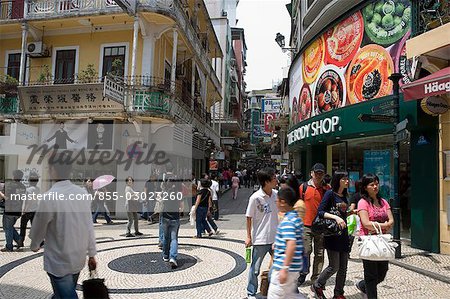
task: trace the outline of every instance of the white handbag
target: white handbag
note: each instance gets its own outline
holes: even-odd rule
[[[374,227],[377,234],[371,235],[361,236],[358,242],[359,249],[358,250],[360,258],[364,260],[379,261],[386,261],[395,259],[395,249],[398,245],[397,243],[393,242],[393,238],[391,234],[382,234],[381,225],[377,223],[378,227],[372,222],[373,227]]]

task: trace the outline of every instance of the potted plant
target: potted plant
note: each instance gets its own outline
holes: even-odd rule
[[[94,65],[95,64],[88,64],[85,70],[82,70],[78,78],[80,83],[94,83],[98,76],[98,72],[95,70]]]
[[[4,94],[6,98],[11,97],[15,97],[17,94],[17,87],[19,83],[17,79],[8,75],[3,75],[5,76],[0,76],[0,94]]]
[[[40,83],[45,84],[49,83],[51,78],[51,74],[48,65],[43,65],[41,69],[41,73],[40,73],[37,81]]]

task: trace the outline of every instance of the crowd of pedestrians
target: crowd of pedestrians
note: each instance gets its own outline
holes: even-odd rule
[[[252,248],[247,287],[247,298],[256,298],[258,291],[258,278],[262,262],[268,253],[271,257],[270,284],[268,290],[267,299],[284,298],[307,298],[299,292],[298,287],[304,284],[310,271],[311,289],[317,299],[325,299],[324,290],[329,279],[336,274],[333,299],[345,299],[345,286],[349,256],[354,238],[347,231],[347,215],[356,214],[360,217],[360,236],[376,233],[376,226],[381,228],[382,233],[388,232],[393,225],[393,216],[388,202],[379,195],[379,178],[372,174],[365,174],[358,184],[358,191],[349,199],[349,179],[347,171],[337,170],[330,176],[326,176],[326,170],[323,164],[317,162],[311,169],[309,181],[303,182],[301,173],[285,171],[282,175],[278,175],[272,168],[265,168],[258,171],[257,176],[260,188],[250,196],[246,212],[247,232],[245,246]],[[363,259],[364,279],[355,284],[367,299],[377,299],[377,285],[383,281],[388,270],[388,260],[373,260]],[[333,221],[338,233],[325,233],[314,227],[319,219]],[[328,266],[324,269],[324,253],[325,249],[328,257]],[[311,253],[315,254],[311,264]]]

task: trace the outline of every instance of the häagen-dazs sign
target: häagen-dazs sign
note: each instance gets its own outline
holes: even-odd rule
[[[422,110],[426,113],[430,115],[436,116],[437,115],[446,113],[449,109],[449,105],[444,97],[440,96],[431,96],[433,97],[429,97],[422,99],[421,104]]]
[[[309,123],[302,126],[292,131],[288,135],[288,146],[295,142],[310,137],[318,136],[334,132],[339,129],[340,116],[331,116],[333,117],[326,118]]]

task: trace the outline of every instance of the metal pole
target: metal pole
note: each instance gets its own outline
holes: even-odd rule
[[[394,240],[398,245],[395,252],[395,258],[401,258],[401,251],[400,228],[400,210],[399,185],[399,170],[400,166],[399,155],[399,142],[397,136],[397,125],[399,122],[399,100],[399,81],[402,77],[402,75],[398,73],[393,73],[389,78],[393,83],[393,93],[395,104],[394,112],[395,114],[395,120],[393,132],[394,140],[393,146],[394,166],[394,181],[393,185],[394,191],[394,198],[392,211],[393,211],[394,223],[394,227],[393,236]]]

